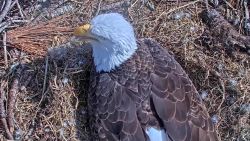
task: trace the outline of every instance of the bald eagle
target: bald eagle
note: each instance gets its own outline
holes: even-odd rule
[[[117,13],[100,14],[93,18],[89,24],[85,24],[76,28],[74,34],[77,39],[87,41],[92,45],[93,66],[91,72],[88,99],[88,106],[90,118],[89,121],[92,140],[118,141],[215,141],[219,140],[216,133],[215,128],[207,111],[200,99],[196,89],[186,73],[180,65],[168,51],[152,39],[140,39],[136,40],[132,25],[121,15]]]

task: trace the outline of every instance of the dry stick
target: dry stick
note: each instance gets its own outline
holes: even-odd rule
[[[0,91],[0,117],[1,121],[0,121],[3,126],[4,129],[7,135],[7,139],[13,140],[13,137],[9,130],[7,123],[6,117],[6,113],[4,103],[4,99],[5,95],[4,97],[3,86],[3,82],[1,82]]]
[[[5,5],[5,0],[3,0],[2,3],[0,3],[1,4],[0,11],[2,11]]]
[[[248,3],[249,2],[245,1],[244,1],[243,5],[244,3],[245,15],[245,24],[247,24],[245,25],[250,24],[249,18],[249,14]],[[245,31],[247,34],[248,35],[249,35],[250,27],[248,26],[245,26]]]
[[[124,6],[128,6],[126,5],[130,3],[130,0],[123,0],[125,1],[120,1],[107,5],[105,5],[101,6],[100,11],[105,11],[115,8],[121,8],[124,4]]]
[[[221,101],[217,109],[217,112],[218,110],[220,114],[221,107],[224,102],[225,102],[226,94],[224,81],[220,78],[219,79],[222,89],[222,92],[223,96]]]
[[[45,70],[44,79],[42,91],[42,96],[37,106],[37,110],[35,112],[34,118],[36,118],[39,111],[39,108],[44,99],[44,97],[48,91],[47,89],[46,91],[46,86],[48,71],[48,58],[50,57],[46,56],[45,60],[46,58],[45,63],[46,63],[45,66]]]
[[[245,19],[248,20],[249,20],[249,12],[248,7],[247,3],[248,5],[247,1],[244,1],[244,5],[245,13]]]
[[[0,24],[4,18],[7,14],[11,6],[12,0],[7,0],[7,1],[3,10],[1,14],[0,15]]]
[[[10,19],[4,22],[0,23],[0,33],[3,31],[9,26],[13,23],[27,23],[30,21],[28,20],[20,20],[14,19]]]
[[[8,119],[7,117],[7,119],[9,127],[10,132],[13,134],[14,130],[14,113],[13,113],[15,105],[16,98],[19,88],[19,83],[20,71],[22,70],[17,70],[17,75],[12,83],[12,85],[10,91],[8,95],[8,99],[7,114]]]
[[[42,95],[44,95],[46,87],[47,76],[48,72],[48,56],[46,56],[46,60],[44,61],[46,61],[45,68],[44,83],[43,84]]]
[[[4,22],[0,23],[0,33],[6,29],[9,25],[10,25],[12,24],[8,21],[9,22]]]
[[[237,47],[238,48],[248,51],[250,51],[250,36],[245,36],[238,33],[230,23],[229,24],[225,18],[219,14],[219,12],[214,9],[211,10],[207,11],[208,10],[204,10],[200,15],[204,23],[206,23],[210,29],[212,36],[216,37],[218,39],[225,45],[232,48],[233,49]]]
[[[19,0],[15,0],[11,5],[11,0],[7,0],[7,3],[5,5],[7,6],[4,6],[4,10],[3,11],[0,15],[0,33],[6,29],[4,28],[6,28],[10,25],[12,24],[10,23],[21,22],[27,22],[27,19],[26,21],[24,20],[12,20],[10,19],[4,22],[2,22],[2,21],[7,14],[9,10],[13,8],[13,7],[17,2]],[[10,3],[10,5],[6,5],[8,4]],[[6,14],[5,12],[6,10]]]
[[[10,9],[12,9],[14,7],[17,1],[18,0],[16,0],[11,4]]]
[[[25,19],[25,17],[23,13],[23,11],[18,1],[19,0],[16,0],[15,3],[16,3],[19,10],[19,12],[22,18]]]
[[[236,10],[230,3],[225,0],[223,0],[231,9]]]
[[[177,3],[177,2],[181,3],[186,2],[190,2],[190,0],[178,0],[180,1],[176,0],[162,0],[164,1],[159,1],[164,4],[165,3]]]
[[[99,14],[102,2],[102,0],[99,0],[99,1],[96,13],[95,12],[95,16],[97,16]]]
[[[165,11],[160,14],[156,19],[155,21],[157,21],[164,15],[168,15],[173,12],[180,9],[187,7],[203,0],[196,0],[191,2],[190,2],[184,5],[180,6],[179,7],[170,9],[168,12]]]
[[[134,7],[134,5],[140,0],[136,0],[135,2],[131,4],[130,9]]]
[[[7,37],[6,32],[3,32],[3,43],[4,53],[5,67],[7,68],[8,67],[8,63],[7,52],[7,48],[6,41],[7,43],[6,38],[7,38],[6,35]]]

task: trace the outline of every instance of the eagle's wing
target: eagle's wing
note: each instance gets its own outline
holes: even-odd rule
[[[165,128],[167,133],[173,141],[214,141],[218,140],[214,127],[205,107],[201,102],[198,96],[199,96],[193,84],[185,72],[179,64],[172,55],[171,55],[156,42],[152,39],[144,39],[145,45],[146,43],[150,50],[153,57],[153,61],[154,71],[151,75],[152,88],[151,89],[151,96],[156,113],[162,122]]]
[[[107,73],[103,73],[99,74],[92,70],[90,88],[89,98],[88,96],[89,101],[90,117],[94,117],[96,118],[90,119],[91,129],[97,133],[91,137],[97,136],[98,139],[92,139],[95,140],[120,141],[145,141],[146,137],[137,116],[136,100],[139,102],[142,95],[136,95],[136,91],[145,92],[144,94],[148,93],[149,91],[148,87],[150,83],[146,83],[146,86],[138,86],[139,81],[145,81],[149,82],[150,77],[143,77],[142,76],[143,80],[139,80],[135,77],[138,76],[138,68],[136,68],[135,63],[139,58],[129,60],[129,64],[131,64],[131,67],[122,66],[113,72]],[[134,95],[134,97],[130,96]]]
[[[101,140],[116,141],[120,140],[125,141],[144,141],[149,139],[146,133],[147,127],[164,127],[170,140],[179,141],[217,141],[216,133],[213,125],[205,108],[199,100],[197,92],[191,81],[177,61],[165,50],[159,46],[156,42],[151,39],[143,39],[138,42],[138,49],[133,57],[115,70],[109,73],[96,73],[94,70],[91,76],[89,99],[90,119],[90,125],[92,128],[92,137],[96,137],[98,138],[93,140]]]

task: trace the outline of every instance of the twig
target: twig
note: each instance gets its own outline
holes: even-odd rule
[[[0,11],[2,11],[5,5],[5,0],[3,0],[0,4],[1,4]]]
[[[5,67],[7,68],[8,67],[8,63],[7,52],[6,41],[7,43],[6,38],[7,38],[6,35],[7,37],[6,32],[3,32],[3,43],[4,53]]]
[[[12,23],[27,23],[31,21],[27,20],[24,20],[12,19],[8,19],[7,21],[0,23],[0,33],[10,26]]]
[[[16,0],[11,4],[10,9],[12,9],[14,7],[17,1],[18,0]]]
[[[48,56],[46,56],[46,61],[45,59],[46,63],[45,68],[44,80],[43,85],[42,94],[44,95],[46,87],[47,76],[48,70]]]
[[[248,20],[249,20],[249,15],[248,4],[247,6],[248,2],[246,1],[244,1],[244,5],[245,13],[245,19]]]
[[[45,64],[46,62],[45,67],[44,82],[43,83],[42,96],[37,106],[37,110],[35,111],[34,120],[36,118],[39,111],[39,108],[41,104],[43,101],[45,95],[47,94],[48,90],[48,88],[45,92],[46,86],[47,77],[48,71],[48,58],[50,57],[46,56]],[[31,133],[34,131],[32,130],[29,132]],[[27,136],[29,136],[28,134]]]
[[[12,134],[11,134],[9,129],[8,126],[6,118],[6,113],[4,103],[4,96],[5,98],[3,90],[4,88],[3,89],[4,82],[1,82],[0,91],[0,115],[1,123],[7,135],[7,138],[11,140],[13,140],[13,138]]]
[[[14,112],[15,103],[17,95],[19,88],[19,80],[21,72],[21,68],[20,67],[17,71],[16,75],[12,83],[12,85],[10,91],[8,95],[8,99],[7,114],[8,118],[7,119],[9,127],[9,129],[12,135],[14,131],[14,115],[13,110]]]
[[[236,10],[230,3],[225,0],[223,0],[231,9]]]
[[[15,3],[16,3],[19,10],[19,12],[22,18],[25,19],[25,17],[23,13],[23,11],[18,1],[19,0],[16,0]]]
[[[102,0],[99,0],[99,1],[96,13],[94,14],[97,16],[99,14],[101,6]]]
[[[133,8],[134,6],[139,0],[136,0],[135,2],[131,4],[130,8]]]
[[[154,20],[157,21],[164,15],[168,15],[173,12],[180,9],[187,7],[190,5],[192,5],[198,2],[203,1],[201,0],[197,0],[190,2],[184,5],[180,6],[176,8],[173,8],[166,12],[166,11],[163,12]]]
[[[7,0],[7,1],[3,10],[1,14],[0,15],[0,24],[4,18],[7,14],[11,6],[12,0]]]
[[[190,2],[190,0],[161,0],[163,1],[157,0],[159,1],[160,1],[160,2],[165,4],[166,3],[177,3],[177,4],[181,3]]]
[[[219,79],[222,89],[222,92],[223,96],[221,101],[217,109],[217,111],[220,111],[221,109],[221,107],[225,100],[226,96],[225,85],[222,79]]]
[[[4,28],[6,28],[13,23],[22,22],[28,22],[25,20],[18,20],[12,19],[14,20],[10,19],[9,19],[4,22],[2,22],[2,21],[7,14],[7,12],[4,16],[4,10],[3,11],[0,16],[0,33],[6,29]],[[8,8],[6,11],[8,12],[9,10],[13,8],[13,7],[17,2],[19,0],[15,0],[11,5],[10,3],[10,6],[5,6],[4,9]],[[8,0],[6,1],[11,3],[11,0]]]
[[[109,5],[105,5],[101,7],[100,11],[105,11],[116,8],[122,8],[124,5],[124,7],[128,7],[130,3],[130,0],[123,0],[125,1],[120,1],[113,3]]]
[[[249,27],[250,23],[249,15],[248,2],[247,1],[244,1],[243,5],[244,4],[245,18],[245,24],[244,22],[245,26],[244,24],[245,32],[248,36],[250,33],[250,25]]]
[[[27,20],[21,20],[13,19],[15,20],[10,20],[12,24],[13,23],[27,23],[31,21]]]
[[[250,50],[250,36],[246,36],[242,35],[236,31],[232,25],[222,16],[219,13],[219,12],[214,9],[210,9],[212,10],[204,10],[200,15],[204,23],[206,23],[210,29],[213,37],[214,36],[215,37],[231,50],[236,50],[236,48],[240,49],[247,52],[248,51]]]
[[[4,22],[0,24],[0,33],[6,29],[10,24],[9,22]]]

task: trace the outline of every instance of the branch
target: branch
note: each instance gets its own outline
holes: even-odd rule
[[[236,31],[232,25],[222,16],[214,9],[210,10],[204,10],[200,15],[204,23],[206,23],[210,29],[211,32],[213,36],[219,39],[222,43],[228,47],[233,48],[233,49],[238,48],[247,52],[250,53],[250,36],[246,36],[242,35]]]
[[[9,127],[10,132],[13,134],[14,130],[14,113],[13,113],[15,105],[16,98],[19,88],[19,80],[21,72],[22,69],[20,67],[17,71],[16,75],[17,75],[14,79],[12,83],[12,84],[8,97],[7,112],[7,117],[8,117],[7,119]]]
[[[6,32],[3,32],[3,41],[4,55],[5,65],[6,69],[8,66],[8,62],[7,51],[6,38]]]
[[[7,1],[3,10],[0,15],[0,24],[4,18],[7,14],[11,6],[12,0],[7,0]]]
[[[130,4],[130,0],[123,0],[125,1],[120,1],[112,3],[113,4],[106,5],[102,5],[99,10],[100,11],[106,11],[117,8],[128,7]]]
[[[7,123],[6,116],[6,114],[4,102],[5,97],[4,94],[4,87],[3,89],[4,85],[4,82],[1,82],[0,91],[0,121],[3,126],[4,131],[6,132],[7,136],[8,139],[13,140],[13,137],[9,130]]]

